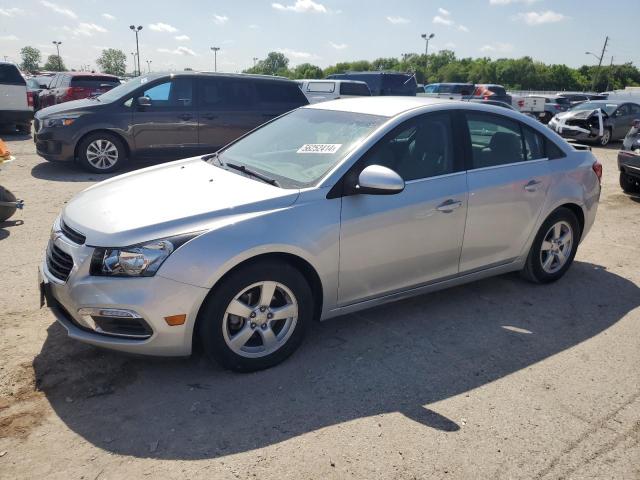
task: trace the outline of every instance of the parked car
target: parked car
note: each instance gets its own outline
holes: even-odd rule
[[[0,127],[15,126],[20,130],[25,132],[29,132],[31,128],[31,121],[33,117],[33,96],[27,89],[26,81],[16,65],[12,63],[0,61]]]
[[[507,109],[482,104],[423,98],[370,98],[324,102],[297,109],[259,128],[216,153],[152,167],[96,184],[69,201],[55,222],[41,271],[41,292],[70,337],[91,344],[129,352],[158,355],[189,355],[196,340],[203,344],[205,352],[228,368],[245,371],[261,369],[280,363],[298,347],[310,323],[411,296],[515,270],[534,282],[545,283],[560,280],[571,264],[579,244],[593,225],[600,193],[601,166],[590,151],[578,151],[540,123]]]
[[[97,97],[67,103],[46,108],[36,113],[34,125],[37,154],[51,161],[71,161],[75,159],[86,169],[96,172],[111,172],[117,170],[131,158],[174,159],[200,153],[214,151],[248,132],[261,124],[297,107],[309,104],[295,82],[267,76],[186,72],[168,74],[152,74],[134,79]]]
[[[418,95],[440,98],[445,98],[453,100],[460,100],[471,96],[475,90],[475,85],[468,83],[434,83],[434,84],[425,85],[423,93]]]
[[[545,98],[544,111],[540,116],[540,120],[547,125],[553,117],[558,114],[566,111],[570,109],[571,105],[570,101],[566,98],[552,95],[540,95]]]
[[[414,75],[405,73],[393,72],[348,72],[341,74],[334,74],[327,76],[327,79],[364,81],[369,87],[372,96],[415,96],[417,83]]]
[[[508,104],[512,104],[512,97],[507,93],[505,88],[501,85],[493,84],[477,84],[473,93],[473,98],[479,98],[487,100],[489,99],[503,102]]]
[[[603,146],[608,145],[610,141],[623,139],[627,133],[629,128],[634,120],[640,117],[640,104],[609,100],[604,101],[590,101],[576,105],[566,112],[557,115],[549,122],[549,126],[563,137],[579,141],[596,142]]]
[[[106,92],[119,85],[121,81],[115,76],[106,74],[85,72],[61,72],[52,77],[46,89],[40,93],[39,103],[42,108],[57,104],[96,96]]]
[[[470,99],[467,101],[474,103],[478,103],[487,105],[491,105],[507,109],[518,112],[535,120],[538,119],[536,115],[526,111],[522,111],[510,104],[500,101],[493,100],[475,99]]]
[[[640,193],[640,117],[633,122],[630,129],[624,139],[622,148],[618,153],[617,161],[620,174],[620,185],[624,192],[638,194]]]
[[[605,94],[586,93],[576,92],[561,92],[556,95],[557,98],[564,98],[569,102],[570,106],[574,106],[580,103],[590,100],[605,100],[609,97]]]
[[[40,108],[39,99],[39,95],[46,87],[43,88],[43,85],[39,83],[37,77],[31,77],[26,79],[26,86],[28,94],[30,94],[32,100],[33,106],[34,111],[36,111]]]
[[[304,79],[296,81],[310,103],[315,103],[343,98],[362,96],[372,96],[367,84],[361,81],[345,80],[310,80]]]

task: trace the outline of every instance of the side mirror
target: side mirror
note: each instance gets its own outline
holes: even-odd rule
[[[640,119],[636,119],[632,121],[631,126],[632,127],[636,128],[640,128]]]
[[[150,107],[152,104],[151,100],[149,97],[145,96],[140,96],[142,97],[138,97],[136,101],[137,105],[141,107]]]
[[[371,165],[362,170],[358,178],[358,183],[354,189],[354,193],[362,194],[383,195],[390,195],[399,193],[403,191],[405,187],[405,183],[398,173],[386,167],[378,165]]]

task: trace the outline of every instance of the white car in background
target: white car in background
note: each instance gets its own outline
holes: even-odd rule
[[[301,89],[311,104],[321,102],[343,98],[366,96],[371,96],[370,90],[367,84],[363,81],[343,80],[312,80],[305,79],[297,81]]]
[[[30,127],[34,112],[33,107],[33,96],[32,92],[28,91],[26,81],[16,65],[11,62],[0,62],[0,127],[15,125],[18,129],[26,132],[30,132]]]

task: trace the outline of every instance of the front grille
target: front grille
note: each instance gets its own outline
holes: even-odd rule
[[[56,278],[62,281],[66,281],[73,267],[73,261],[72,257],[51,242],[50,241],[47,251],[46,261],[49,272]]]
[[[61,230],[65,237],[66,237],[74,243],[79,245],[83,245],[86,241],[86,237],[72,228],[65,224],[65,222],[61,220],[60,224]]]

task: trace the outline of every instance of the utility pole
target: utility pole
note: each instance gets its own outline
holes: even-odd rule
[[[600,57],[599,58],[598,66],[593,78],[592,82],[592,86],[591,90],[595,92],[595,87],[597,78],[598,78],[602,63],[608,43],[609,38],[610,37],[606,36],[605,40]]]
[[[428,50],[429,40],[433,38],[436,35],[433,33],[428,34],[430,35],[424,34],[420,35],[426,41],[425,52],[425,78],[424,82],[426,85],[427,79],[428,57]]]
[[[62,64],[60,55],[59,46],[63,43],[60,41],[54,41],[52,42],[55,46],[56,45],[57,50],[57,54],[58,66],[59,71],[62,71]]]
[[[211,49],[214,53],[214,72],[217,72],[217,53],[220,49],[220,47],[210,47]]]
[[[135,32],[136,40],[137,63],[138,76],[139,75],[141,75],[140,59],[139,46],[139,41],[138,36],[139,32],[144,27],[140,26],[130,25],[130,27],[129,28]]]

